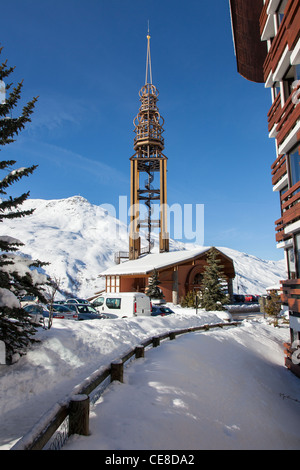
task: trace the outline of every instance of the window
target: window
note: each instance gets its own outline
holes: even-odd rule
[[[104,297],[99,297],[98,299],[93,302],[93,306],[97,306],[98,307],[103,305],[104,301]]]
[[[296,277],[299,277],[300,269],[300,233],[297,233],[295,236],[295,245],[296,263]]]
[[[114,293],[119,293],[120,291],[120,277],[118,276],[107,276],[106,286],[107,292]]]
[[[284,101],[286,102],[290,95],[294,93],[295,93],[295,87],[300,79],[300,64],[296,65],[294,65],[289,68],[283,79],[284,97]],[[275,92],[274,90],[275,98],[276,96]],[[275,88],[276,84],[274,84]]]
[[[287,185],[281,189],[279,193],[280,197],[280,201],[281,213],[282,217],[285,210],[283,209],[282,208],[282,202],[281,204],[282,199],[281,199],[283,195],[287,192],[289,188],[288,189],[288,185]]]
[[[299,341],[299,332],[295,331],[297,330],[291,329],[290,330],[291,343],[293,343]]]
[[[280,84],[279,82],[275,82],[273,86],[273,100],[277,99],[276,98],[280,93]]]
[[[201,273],[197,273],[194,278],[193,284],[198,285],[200,285],[202,283],[203,275]]]
[[[295,256],[294,249],[295,248],[291,247],[287,249],[287,256],[288,274],[288,278],[291,279],[295,279],[296,277],[296,269]]]
[[[300,181],[300,162],[299,147],[296,147],[296,148],[289,156],[290,179],[290,185],[292,186],[296,184],[296,183]]]
[[[294,79],[296,80],[300,80],[300,64],[298,64],[294,66],[295,68],[294,75]]]
[[[288,0],[282,0],[280,3],[279,7],[277,11],[277,20],[278,28],[279,28],[282,21],[284,17],[284,13],[286,6],[288,2]]]
[[[111,309],[120,309],[121,307],[121,298],[107,298],[106,301],[106,306]]]

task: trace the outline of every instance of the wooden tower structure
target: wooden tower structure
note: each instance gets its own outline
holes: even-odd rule
[[[131,196],[130,219],[129,252],[129,259],[133,260],[139,258],[141,253],[150,253],[153,243],[151,236],[152,228],[159,228],[159,246],[160,252],[169,252],[169,235],[167,231],[167,157],[162,153],[164,149],[163,127],[164,121],[159,112],[157,105],[159,92],[152,82],[152,76],[149,29],[148,28],[147,41],[147,54],[145,84],[141,89],[139,93],[141,104],[138,114],[134,120],[135,131],[134,146],[135,154],[130,158],[131,172]],[[148,246],[141,249],[140,228],[146,228]],[[159,201],[159,219],[152,219],[154,201]],[[144,220],[140,220],[140,202],[147,208],[147,215]]]

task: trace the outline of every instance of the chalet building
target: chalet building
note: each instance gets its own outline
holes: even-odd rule
[[[149,279],[153,274],[155,269],[157,271],[160,283],[160,287],[167,302],[179,303],[181,298],[185,296],[189,291],[196,291],[200,290],[202,277],[207,261],[207,255],[209,251],[209,247],[188,251],[177,251],[162,253],[152,253],[141,256],[138,259],[126,261],[117,265],[113,266],[101,274],[106,280],[106,292],[114,293],[117,292],[144,292],[149,283]],[[217,249],[219,259],[222,265],[228,288],[228,294],[233,295],[232,284],[235,273],[233,260]]]
[[[284,250],[287,263],[288,279],[281,281],[282,287],[282,301],[285,307],[289,310],[291,342],[287,349],[286,366],[300,377],[300,365],[295,364],[291,359],[292,348],[300,338],[300,177],[300,0],[230,0],[233,34],[238,71],[243,77],[256,82],[264,82],[266,88],[270,88],[272,104],[267,116],[269,137],[275,139],[276,147],[275,161],[271,167],[273,190],[278,193],[280,217],[275,222],[276,241],[278,247]]]

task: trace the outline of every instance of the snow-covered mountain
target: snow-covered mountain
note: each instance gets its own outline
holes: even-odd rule
[[[30,216],[20,219],[7,220],[0,224],[0,236],[7,235],[23,241],[22,253],[34,259],[51,263],[44,268],[48,274],[60,280],[62,288],[78,296],[88,297],[104,287],[104,280],[98,277],[99,273],[106,269],[114,264],[114,254],[118,251],[128,251],[128,230],[126,225],[112,216],[103,207],[92,204],[81,196],[76,196],[65,199],[53,200],[28,199],[21,209],[35,208],[35,212]],[[286,278],[285,261],[267,261],[229,248],[217,247],[234,260],[237,277],[234,281],[234,291],[241,293],[251,293],[256,294],[265,293],[265,288],[271,285],[279,284],[279,280]],[[170,245],[172,250],[195,248],[195,246],[171,241]]]

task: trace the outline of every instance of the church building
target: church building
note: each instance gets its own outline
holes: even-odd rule
[[[106,279],[106,292],[114,293],[123,292],[144,292],[149,283],[149,279],[153,274],[155,270],[157,271],[161,289],[163,293],[165,301],[176,304],[191,291],[195,292],[200,290],[204,270],[207,263],[207,257],[210,247],[199,247],[198,249],[188,250],[173,251],[165,253],[153,253],[142,255],[136,260],[129,260],[114,266],[102,273]],[[231,297],[233,293],[232,286],[232,282],[235,276],[233,260],[217,249],[218,256],[217,257],[220,261],[227,284],[229,294]]]

